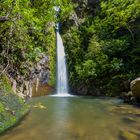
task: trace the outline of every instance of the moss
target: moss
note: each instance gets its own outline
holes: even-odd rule
[[[0,77],[0,90],[7,91],[7,92],[11,92],[12,90],[12,88],[9,80],[7,76],[5,75],[4,75]]]
[[[24,103],[23,99],[22,99],[16,95],[13,91],[10,83],[7,76],[5,75],[1,77],[0,90],[0,133],[4,132],[7,129],[11,127],[17,123],[28,111],[29,110],[27,105]]]

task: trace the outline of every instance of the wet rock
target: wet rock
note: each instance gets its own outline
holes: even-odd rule
[[[129,103],[133,103],[134,99],[135,100],[133,96],[132,91],[127,92],[129,93],[124,93],[126,92],[122,93],[121,98],[125,99],[124,100],[124,102]]]
[[[135,98],[140,98],[140,78],[136,78],[138,79],[133,80],[130,85],[132,93]]]
[[[110,111],[116,113],[124,114],[128,113],[128,108],[123,106],[117,106],[113,107],[115,106],[111,106],[107,109]]]
[[[125,130],[121,130],[119,136],[120,139],[123,140],[139,140],[139,134],[138,136],[136,132],[136,134],[130,131]]]
[[[43,105],[43,104],[39,102],[38,104],[34,105],[34,108],[45,109],[47,108]]]
[[[35,96],[40,96],[40,93],[40,92],[44,92],[41,95],[46,95],[49,89],[53,89],[51,88],[47,88],[48,89],[46,92],[41,90],[41,91],[39,91],[41,86],[41,89],[46,89],[46,85],[47,87],[48,85],[49,87],[48,82],[50,78],[50,70],[48,65],[49,59],[48,57],[43,54],[42,53],[42,58],[37,64],[30,68],[30,73],[29,77],[23,76],[22,77],[19,73],[16,77],[14,77],[10,75],[8,75],[8,77],[10,81],[14,92],[18,94],[21,97],[25,99],[27,99],[34,96],[35,93]]]
[[[123,122],[128,123],[135,123],[136,122],[135,118],[131,117],[124,117],[123,120]]]
[[[108,107],[108,109],[110,112],[122,114],[131,115],[134,117],[135,116],[136,117],[140,116],[140,112],[139,108],[134,108],[136,109],[130,107],[132,106],[129,105],[125,105],[127,106],[112,106]],[[129,121],[133,121],[133,118],[129,117],[127,117],[128,122]]]
[[[140,113],[136,113],[135,116],[140,118]]]

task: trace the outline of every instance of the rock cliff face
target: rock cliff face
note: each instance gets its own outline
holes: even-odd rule
[[[28,79],[23,76],[17,76],[15,79],[9,75],[10,76],[8,76],[11,82],[13,90],[16,93],[21,97],[24,98],[28,98],[36,96],[45,95],[49,93],[49,92],[53,90],[53,87],[49,86],[48,82],[50,77],[50,70],[48,66],[48,64],[49,60],[47,56],[43,56],[45,57],[39,61],[32,69],[31,67],[30,76],[29,75]]]

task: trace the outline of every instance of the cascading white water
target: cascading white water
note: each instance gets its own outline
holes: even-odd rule
[[[68,93],[68,81],[67,74],[66,61],[65,52],[63,42],[61,37],[59,33],[59,24],[57,24],[57,25],[56,29],[57,28],[56,32],[57,42],[57,95],[64,96],[70,95]]]

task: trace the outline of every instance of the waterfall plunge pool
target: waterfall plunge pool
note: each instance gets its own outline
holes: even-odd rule
[[[131,105],[125,104],[120,100],[112,98],[102,98],[80,97],[58,97],[44,96],[42,97],[38,97],[31,99],[29,103],[32,107],[30,114],[17,126],[10,130],[0,137],[0,140],[140,140],[140,108]]]

